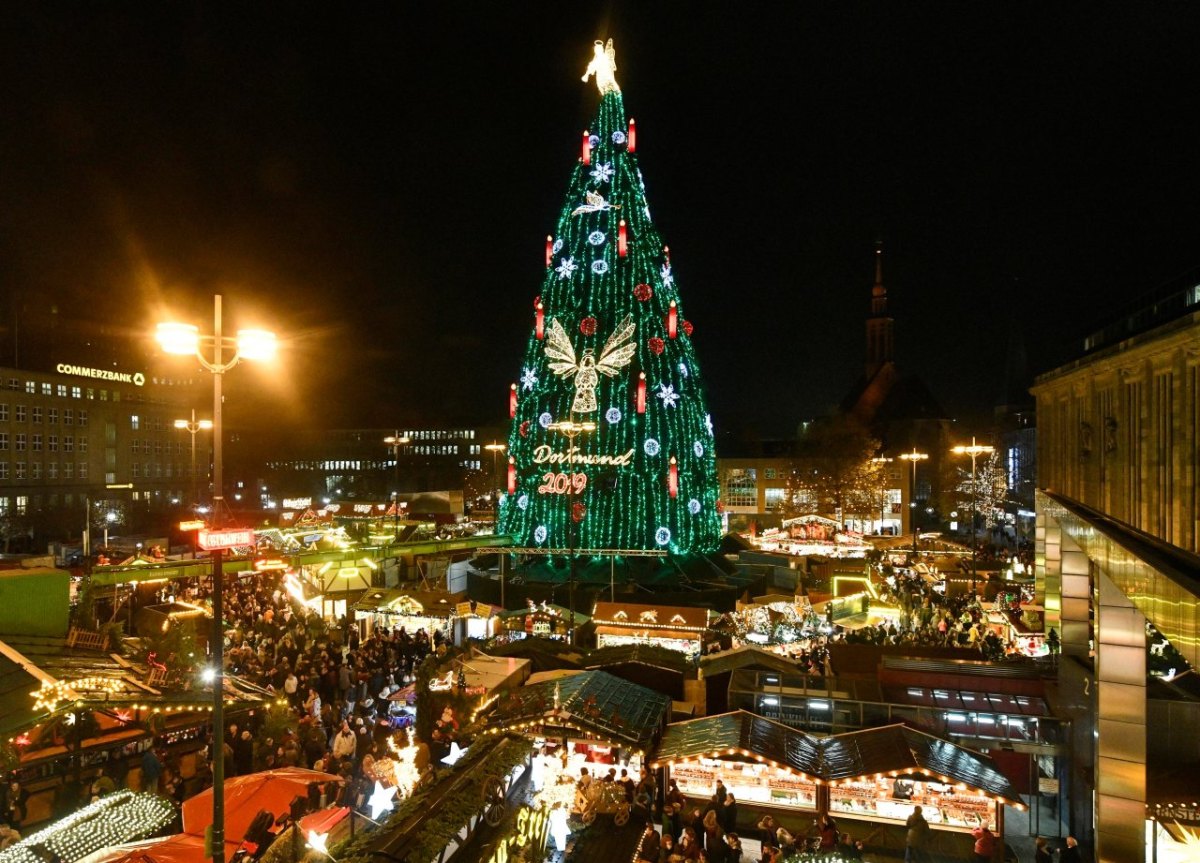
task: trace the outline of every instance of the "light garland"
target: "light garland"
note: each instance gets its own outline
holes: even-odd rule
[[[99,693],[110,695],[123,691],[125,687],[122,681],[116,678],[98,677],[90,677],[69,681],[43,681],[41,687],[30,695],[34,698],[34,710],[54,711],[60,703],[81,700],[82,695]]]
[[[0,863],[44,863],[45,859],[35,848],[45,848],[57,854],[64,863],[72,863],[94,852],[117,845],[140,840],[153,835],[168,826],[175,817],[174,805],[168,799],[152,794],[122,790],[106,796],[16,843],[0,853]]]

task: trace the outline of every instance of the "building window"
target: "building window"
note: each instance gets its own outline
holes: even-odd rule
[[[51,452],[58,452],[58,435],[47,435],[47,449]]]
[[[132,454],[136,455],[139,451],[140,441],[136,438],[131,440],[130,450]]]
[[[79,462],[78,467],[78,478],[82,480],[88,478],[88,462]]]
[[[140,426],[140,417],[137,415],[131,415],[130,418],[131,430],[139,430]]]
[[[162,456],[162,441],[156,439],[154,442],[154,454],[158,456]]]
[[[74,414],[73,409],[63,409],[63,425],[73,425],[74,418]]]
[[[56,388],[58,397],[66,397],[68,392],[66,385],[60,384]]]
[[[78,399],[82,397],[82,388],[78,386],[72,386],[71,391],[71,397]]]
[[[105,389],[101,389],[99,392],[99,397],[101,401],[108,401],[108,391]]]
[[[132,474],[132,479],[141,479],[140,468],[140,463],[134,461],[131,466]]]
[[[63,436],[62,443],[63,441],[63,451],[69,453],[73,451],[73,438],[70,436]]]
[[[18,453],[26,450],[26,433],[16,433],[14,438],[15,444],[14,448]]]
[[[76,437],[77,451],[81,453],[86,453],[88,450],[88,438],[85,436]]]
[[[89,400],[94,400],[95,396],[95,392],[94,388],[86,388],[86,398]]]
[[[777,468],[764,468],[764,476],[766,480],[773,480],[777,479]]]
[[[35,452],[40,452],[42,449],[42,434],[31,434],[31,449]]]
[[[9,378],[7,385],[9,390],[19,391],[20,387],[20,381],[16,378]]]
[[[16,498],[16,512],[18,515],[22,515],[26,514],[28,507],[28,497],[23,495],[18,495]]]
[[[47,463],[47,478],[51,480],[56,480],[58,477],[58,462],[51,462]]]
[[[757,506],[757,470],[753,468],[745,469],[731,469],[727,471],[725,478],[725,490],[722,496],[727,507],[753,508]]]
[[[9,417],[9,407],[7,403],[2,403],[4,404],[0,404],[0,421],[8,421]]]
[[[9,463],[6,461],[0,461],[0,480],[9,480]],[[7,502],[7,498],[3,498],[4,501]]]
[[[47,420],[49,424],[58,424],[58,408],[49,408],[47,412]]]
[[[31,419],[34,424],[42,424],[42,408],[39,406],[33,406],[31,410]]]
[[[25,381],[25,392],[28,394],[36,394],[37,390],[36,382],[31,381]]]
[[[88,424],[88,411],[84,409],[78,410],[78,425],[85,428]]]
[[[53,385],[44,381],[41,385],[41,391],[43,395],[52,395],[53,391]]]
[[[9,447],[9,436],[7,432],[0,432],[0,451],[8,451]]]
[[[63,463],[63,479],[70,480],[74,478],[73,471],[73,462],[68,461]]]
[[[786,490],[782,488],[767,488],[765,491],[765,508],[767,512],[773,512],[781,506],[785,497]],[[766,472],[773,472],[770,468]]]
[[[15,408],[14,418],[16,422],[25,422],[27,417],[26,407],[23,405],[17,405]]]
[[[30,464],[31,474],[31,480],[41,480],[42,468],[41,462],[34,462]]]
[[[14,479],[18,480],[22,480],[26,479],[26,462],[20,461],[15,463],[15,468]]]

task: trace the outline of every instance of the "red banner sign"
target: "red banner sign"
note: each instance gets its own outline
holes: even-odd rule
[[[245,528],[236,529],[214,530],[203,530],[198,533],[198,540],[200,547],[206,550],[227,549],[238,547],[255,546],[254,530]]]

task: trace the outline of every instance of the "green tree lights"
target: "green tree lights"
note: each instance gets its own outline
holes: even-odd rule
[[[558,549],[657,549],[680,554],[715,550],[721,535],[713,433],[688,320],[672,272],[669,254],[652,222],[635,153],[634,131],[610,71],[601,87],[601,103],[583,145],[553,237],[547,240],[546,270],[540,295],[534,302],[534,324],[512,400],[513,425],[509,440],[509,490],[501,502],[500,531],[513,535],[519,545]],[[595,427],[565,435],[564,422]]]

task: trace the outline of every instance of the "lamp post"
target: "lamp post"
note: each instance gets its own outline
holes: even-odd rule
[[[222,297],[218,293],[214,298],[214,333],[203,337],[196,326],[182,323],[160,323],[156,330],[156,339],[165,353],[194,356],[213,377],[213,470],[212,527],[220,527],[223,515],[222,388],[223,375],[243,360],[268,360],[275,355],[276,338],[274,333],[259,329],[240,329],[235,337],[224,336],[222,325]],[[211,845],[213,863],[224,863],[223,662],[223,549],[212,549],[212,608],[215,637],[209,640],[212,646],[213,688],[212,722],[213,734],[213,815]],[[231,352],[231,359],[225,360],[226,352]]]
[[[498,474],[497,461],[499,453],[506,451],[506,445],[494,441],[484,447],[484,448],[492,453],[493,471],[491,485],[493,491],[494,517],[494,522],[498,528],[498,513],[500,489],[500,485],[498,479]]]
[[[173,423],[174,428],[189,432],[191,439],[191,447],[190,451],[191,459],[191,504],[193,508],[199,504],[197,488],[196,453],[196,434],[202,430],[211,430],[213,426],[213,421],[206,419],[197,420],[194,407],[191,411],[191,419],[176,419]]]
[[[393,435],[384,438],[384,443],[388,445],[392,451],[394,470],[394,479],[395,489],[393,493],[394,513],[394,528],[395,540],[398,541],[399,537],[399,448],[403,445],[410,443],[410,438],[406,436],[401,436],[397,429]]]
[[[901,453],[898,458],[911,463],[910,498],[909,508],[913,531],[913,552],[915,557],[918,551],[918,542],[917,511],[915,494],[916,472],[918,462],[929,459],[929,454],[918,452],[915,445],[911,453]]]
[[[571,497],[575,494],[572,484],[564,496],[567,502],[568,553],[569,575],[569,604],[570,610],[568,643],[574,647],[575,641],[575,539],[574,516]],[[549,423],[546,429],[564,434],[572,445],[576,437],[596,430],[595,422],[576,422],[572,420]]]
[[[971,446],[965,446],[961,445],[953,447],[952,453],[969,455],[971,459],[971,497],[972,501],[971,524],[971,541],[972,563],[971,589],[972,599],[976,599],[977,562],[976,514],[977,506],[976,461],[978,456],[994,452],[994,447],[990,446],[977,444],[973,435]]]

